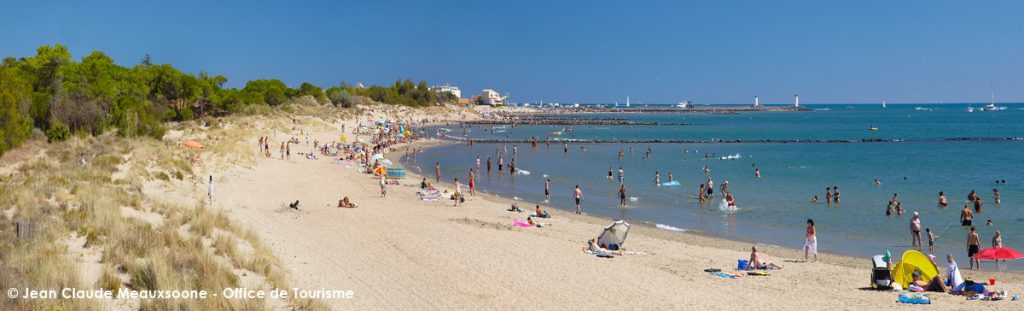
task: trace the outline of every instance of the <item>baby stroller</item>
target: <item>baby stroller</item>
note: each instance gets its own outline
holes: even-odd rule
[[[891,271],[888,266],[887,261],[885,260],[883,255],[875,255],[872,259],[871,287],[875,289],[892,289],[893,283],[894,283],[891,275]]]

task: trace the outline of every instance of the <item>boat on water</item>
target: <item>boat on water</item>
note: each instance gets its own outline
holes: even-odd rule
[[[974,108],[973,107],[969,105],[966,109],[967,112],[969,113],[974,112]]]
[[[877,131],[878,129],[878,128],[872,125],[868,128],[868,130],[873,131]]]
[[[1008,108],[1006,107],[996,106],[993,104],[989,104],[981,108],[982,111],[998,111],[1005,110]]]
[[[914,110],[919,111],[933,111],[933,109],[931,108],[919,107],[915,107]]]
[[[882,103],[882,108],[885,109],[887,107],[886,102],[884,99]]]
[[[675,105],[676,108],[679,108],[684,109],[688,107],[688,101],[684,100]]]

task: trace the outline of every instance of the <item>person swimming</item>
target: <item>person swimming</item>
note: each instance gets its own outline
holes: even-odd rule
[[[944,208],[948,206],[948,201],[945,195],[944,196],[944,192],[940,191],[939,193],[939,197],[938,202],[939,207]]]

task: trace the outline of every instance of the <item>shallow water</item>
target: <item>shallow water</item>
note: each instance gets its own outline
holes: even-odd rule
[[[909,219],[914,210],[920,213],[923,225],[939,234],[935,254],[953,253],[961,264],[966,264],[966,229],[957,222],[968,191],[977,190],[984,203],[984,212],[974,218],[985,249],[995,230],[1001,230],[1005,246],[1024,249],[1024,215],[1020,211],[1024,197],[1020,177],[1024,169],[1024,141],[1012,141],[961,141],[878,143],[615,144],[570,143],[567,154],[560,143],[532,148],[527,144],[518,144],[518,165],[530,175],[499,175],[496,170],[497,153],[505,152],[508,165],[514,144],[461,144],[428,149],[407,165],[416,172],[425,167],[431,176],[434,162],[440,162],[445,181],[457,176],[463,181],[479,155],[484,168],[488,155],[495,163],[495,172],[478,174],[478,190],[539,203],[543,201],[544,174],[552,177],[552,207],[574,210],[571,193],[577,183],[584,191],[583,211],[591,214],[634,221],[648,221],[672,227],[796,248],[801,247],[805,219],[814,218],[819,231],[819,249],[858,257],[905,250],[910,246]],[[1005,111],[966,113],[966,105],[891,105],[886,109],[873,106],[809,106],[832,110],[801,112],[754,112],[729,115],[691,114],[627,114],[618,116],[636,120],[691,123],[685,126],[577,126],[562,138],[691,139],[780,139],[861,139],[866,138],[923,139],[975,137],[1024,137],[1024,106],[1012,105]],[[524,138],[562,129],[545,126],[502,127],[503,133],[491,133],[475,127],[464,134],[472,138]],[[629,198],[626,209],[618,208],[618,182],[606,178],[609,167],[622,166]],[[739,208],[731,214],[719,210],[719,184],[727,180]],[[710,177],[714,180],[716,197],[702,206],[697,197],[698,186]],[[907,214],[886,217],[884,207],[893,194],[898,192]],[[829,205],[824,203],[825,187],[840,186],[842,202]],[[655,186],[654,178],[656,170],[667,183],[670,170],[682,186]],[[938,191],[945,191],[951,207],[937,208]],[[1004,203],[993,204],[992,188],[999,188]],[[739,154],[738,160],[719,160],[722,156]],[[644,160],[646,148],[653,148],[653,157]],[[810,204],[811,196],[818,195],[822,203]],[[463,136],[462,130],[454,127],[450,135]],[[914,106],[932,108],[933,112],[914,110]],[[984,220],[992,219],[995,225],[985,228]],[[1011,263],[1011,268],[1021,270],[1023,263]],[[712,170],[706,177],[701,170],[705,165]],[[621,148],[627,155],[620,161],[617,155]],[[754,178],[754,167],[760,170],[762,178]],[[1007,184],[995,184],[994,179],[1007,179]],[[715,158],[703,159],[705,153],[713,153]],[[879,131],[868,131],[869,126],[878,127]]]

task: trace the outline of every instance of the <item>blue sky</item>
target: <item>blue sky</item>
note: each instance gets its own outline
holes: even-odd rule
[[[77,60],[92,50],[101,50],[123,65],[133,65],[148,52],[157,63],[169,63],[188,72],[204,71],[229,77],[228,86],[241,86],[250,79],[279,78],[293,86],[308,81],[325,87],[342,81],[389,84],[399,77],[460,86],[467,95],[488,87],[512,94],[512,101],[611,102],[630,96],[634,102],[673,103],[685,98],[701,103],[748,103],[758,94],[764,103],[788,103],[796,92],[804,103],[951,102],[987,102],[992,84],[998,101],[1024,102],[1024,1],[450,1],[123,1],[4,1],[0,7],[0,56],[31,56],[38,45],[58,43],[68,45]]]

